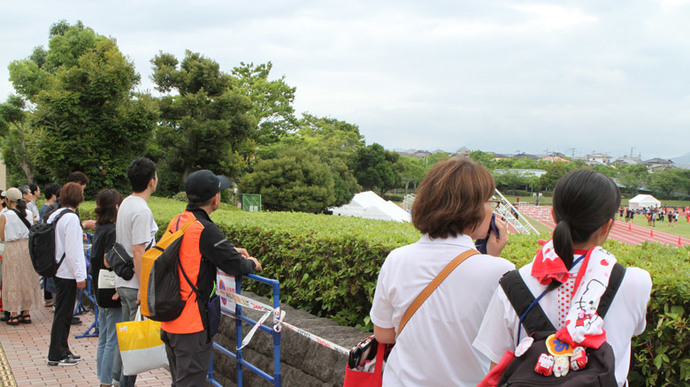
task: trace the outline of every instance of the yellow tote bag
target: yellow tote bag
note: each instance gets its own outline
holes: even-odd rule
[[[122,322],[116,324],[117,334],[122,361],[123,375],[135,375],[150,370],[159,368],[168,365],[167,354],[166,356],[165,345],[160,338],[161,323],[153,320],[142,320],[139,309],[135,321]]]

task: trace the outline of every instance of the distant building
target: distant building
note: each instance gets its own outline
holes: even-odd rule
[[[585,156],[584,161],[589,165],[598,165],[596,164],[605,165],[609,165],[611,161],[609,156],[605,154],[601,153],[592,153],[594,154],[589,154]]]
[[[654,158],[644,161],[644,163],[650,171],[658,171],[670,168],[674,168],[674,164],[672,160],[658,158]]]
[[[613,164],[621,166],[626,165],[634,165],[638,164],[642,162],[640,158],[638,157],[631,157],[626,155],[619,158],[614,161]]]
[[[566,156],[561,153],[555,152],[539,159],[539,161],[552,162],[557,162],[555,161],[564,162],[570,162],[570,160],[565,157]]]

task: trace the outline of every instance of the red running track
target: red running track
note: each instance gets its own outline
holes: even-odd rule
[[[690,244],[690,239],[681,237],[661,231],[656,228],[650,229],[633,224],[615,220],[614,225],[608,237],[630,245],[639,245],[645,242],[656,242],[675,246]],[[520,204],[518,208],[519,212],[553,229],[555,226],[551,213],[551,207],[547,206],[540,207],[532,205]]]

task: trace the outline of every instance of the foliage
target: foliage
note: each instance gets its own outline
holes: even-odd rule
[[[652,190],[661,192],[664,194],[664,198],[671,199],[673,192],[682,190],[688,183],[686,179],[687,172],[685,170],[673,169],[665,169],[662,171],[653,173],[649,177],[649,185]]]
[[[103,187],[127,188],[126,169],[131,160],[142,153],[146,146],[156,121],[155,107],[147,96],[131,93],[139,81],[139,75],[135,73],[133,64],[120,52],[114,40],[98,34],[79,23],[70,25],[63,21],[51,26],[49,49],[36,48],[29,58],[12,62],[9,66],[11,82],[21,96],[32,103],[35,108],[30,118],[31,138],[27,139],[27,152],[33,155],[35,165],[48,171],[51,180],[62,181],[72,172],[78,170],[85,172],[93,182],[87,188],[91,195]]]
[[[241,94],[249,97],[252,103],[249,113],[255,118],[258,124],[257,144],[262,145],[277,143],[288,133],[294,131],[298,121],[294,116],[294,110],[292,106],[295,96],[295,88],[287,85],[284,76],[277,80],[269,81],[268,77],[272,68],[272,62],[256,65],[252,63],[247,64],[243,63],[233,69],[232,74],[235,78],[235,86]]]
[[[244,193],[261,194],[263,206],[268,210],[287,211],[322,212],[335,202],[334,183],[329,166],[316,155],[303,149],[286,149],[279,151],[275,158],[260,160],[254,167],[252,172],[243,176],[240,185],[240,191]]]
[[[398,162],[402,173],[402,178],[404,185],[405,192],[407,192],[411,183],[415,190],[426,175],[425,160],[409,156],[404,156],[400,155]]]
[[[4,163],[9,166],[10,178],[10,185],[20,185],[26,182],[34,183],[34,163],[27,149],[27,141],[31,136],[33,128],[29,121],[30,114],[26,109],[26,104],[23,98],[15,95],[11,95],[6,102],[0,105],[0,134],[4,139],[2,146],[2,155]],[[15,170],[17,166],[21,169],[21,175]]]
[[[352,163],[352,168],[359,184],[366,190],[372,190],[379,189],[381,197],[388,190],[400,186],[402,181],[401,170],[401,165],[396,163],[400,156],[397,153],[385,150],[380,144],[375,143],[358,150]]]
[[[569,172],[578,169],[578,166],[572,162],[568,162],[556,161],[545,166],[546,173],[540,177],[539,181],[540,185],[543,189],[552,190],[555,186],[558,180],[563,176]]]
[[[163,53],[156,55],[152,61],[154,73],[153,77],[157,90],[167,94],[158,99],[161,116],[161,120],[156,135],[163,167],[179,185],[165,187],[172,193],[180,191],[185,177],[197,169],[210,169],[215,173],[237,178],[240,171],[255,153],[256,119],[249,113],[252,107],[250,98],[231,87],[233,82],[232,77],[222,72],[218,63],[197,53],[187,52],[181,63],[171,54]]]
[[[331,169],[334,182],[335,201],[330,205],[337,206],[349,203],[352,198],[361,188],[349,167],[348,163],[355,153],[364,146],[363,136],[359,132],[358,126],[332,118],[318,117],[305,113],[299,123],[299,131],[295,136],[303,141],[289,145],[301,146],[318,155]]]
[[[621,167],[621,170],[619,174],[619,178],[620,182],[626,189],[630,194],[636,194],[641,187],[646,184],[649,176],[648,170],[646,166],[642,164],[637,164],[633,165],[628,165]]]

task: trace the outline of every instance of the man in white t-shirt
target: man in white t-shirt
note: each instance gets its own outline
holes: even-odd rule
[[[122,321],[134,321],[140,303],[141,263],[144,251],[154,243],[156,233],[158,229],[147,202],[151,195],[156,189],[158,181],[155,164],[147,158],[143,157],[133,160],[128,169],[128,177],[132,187],[133,193],[124,200],[119,208],[116,225],[116,242],[120,244],[133,259],[135,275],[128,281],[120,277],[116,277],[115,283],[122,307]],[[133,387],[136,381],[136,375],[126,376],[122,374],[119,381],[121,387]],[[121,361],[119,355],[115,362]]]

